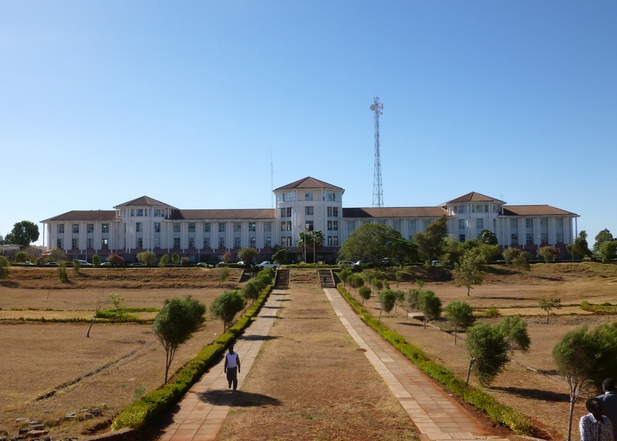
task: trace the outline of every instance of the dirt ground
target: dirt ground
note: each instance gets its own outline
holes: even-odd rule
[[[98,299],[115,292],[123,298],[122,305],[126,307],[161,307],[165,298],[190,294],[208,305],[225,290],[239,286],[241,270],[231,270],[230,280],[219,287],[218,270],[178,268],[178,278],[168,270],[150,269],[82,269],[82,275],[94,286],[90,287],[82,280],[66,289],[59,284],[49,291],[44,276],[49,270],[34,268],[13,270],[8,280],[0,282],[0,373],[0,430],[6,430],[12,436],[28,423],[15,421],[24,417],[44,423],[54,438],[73,437],[83,438],[92,432],[107,426],[112,417],[144,393],[163,385],[165,352],[153,335],[151,324],[117,324],[95,323],[90,338],[85,338],[89,323],[55,323],[19,320],[19,318],[92,318]],[[171,368],[173,373],[223,332],[222,322],[209,318],[189,342],[179,348]],[[84,410],[101,407],[103,415],[90,418]],[[156,313],[136,313],[140,318],[153,319]],[[77,413],[73,419],[63,419],[67,413]],[[52,395],[44,399],[36,398],[54,391]],[[71,279],[79,278],[68,271]],[[179,288],[169,288],[173,283]]]
[[[225,290],[240,287],[241,270],[232,269],[230,279],[220,286],[218,269],[185,268],[151,269],[83,268],[79,277],[69,269],[70,284],[59,284],[54,270],[38,268],[14,268],[8,279],[0,282],[0,428],[13,436],[24,423],[15,419],[30,418],[44,423],[55,439],[66,437],[82,438],[106,427],[111,418],[140,395],[162,385],[164,370],[164,351],[151,332],[151,324],[95,324],[90,339],[85,338],[88,323],[56,323],[19,320],[29,318],[92,318],[98,299],[118,292],[126,307],[161,307],[165,298],[190,294],[208,304]],[[356,354],[336,320],[315,279],[308,278],[302,288],[307,300],[291,298],[273,330],[275,338],[267,343],[245,385],[258,393],[274,396],[286,406],[269,406],[238,409],[225,424],[225,439],[249,439],[242,423],[255,414],[262,421],[286,421],[269,439],[294,439],[298,433],[326,433],[333,439],[343,439],[345,421],[352,417],[372,439],[405,439],[411,431],[399,417],[400,408],[389,401],[383,385],[371,369],[363,367],[364,355]],[[442,299],[444,306],[454,300],[468,301],[475,308],[497,307],[502,315],[524,313],[528,322],[532,343],[528,354],[515,354],[515,360],[487,391],[531,417],[538,426],[545,427],[554,438],[560,439],[567,430],[567,386],[554,378],[551,349],[565,332],[583,323],[593,325],[605,321],[613,322],[617,317],[585,313],[578,307],[583,299],[593,303],[616,302],[617,266],[593,263],[538,265],[521,275],[502,266],[490,267],[483,285],[475,287],[468,298],[466,288],[455,288],[450,272],[442,268],[414,268],[397,288],[393,269],[387,271],[392,289],[409,290],[419,278]],[[452,336],[434,327],[423,329],[419,321],[404,318],[404,311],[398,307],[390,317],[383,317],[384,322],[464,378],[469,359],[462,343],[455,347]],[[222,323],[209,319],[198,333],[179,350],[171,370],[179,368],[222,331]],[[559,296],[565,306],[546,326],[544,312],[536,308],[539,297]],[[370,432],[379,420],[392,436]],[[102,407],[103,415],[89,418],[85,410]],[[366,305],[378,314],[378,303],[373,299]],[[138,313],[138,317],[150,320],[156,313]],[[582,414],[582,403],[577,404],[575,419]],[[338,388],[335,401],[329,392],[332,387]],[[55,391],[47,398],[38,401],[36,397]],[[370,390],[369,398],[362,396],[364,386]],[[64,419],[66,413],[76,413],[75,418]],[[333,380],[344,377],[341,388]],[[536,373],[525,366],[546,372]],[[362,418],[373,423],[365,426]],[[448,324],[437,322],[445,330]]]
[[[568,387],[556,374],[551,351],[566,332],[584,324],[592,327],[600,323],[617,321],[617,315],[594,315],[580,309],[580,303],[584,300],[596,304],[617,301],[616,266],[593,263],[577,264],[564,263],[552,265],[537,264],[521,276],[498,267],[498,274],[488,272],[486,283],[475,287],[467,297],[467,288],[457,288],[452,281],[427,282],[423,289],[431,289],[442,300],[444,308],[452,301],[466,301],[475,308],[497,307],[501,315],[522,315],[528,324],[531,346],[527,353],[514,353],[514,360],[486,391],[498,398],[500,402],[512,406],[531,418],[535,425],[547,431],[547,435],[557,439],[563,438],[567,433],[569,405]],[[453,370],[460,378],[466,378],[469,358],[463,341],[459,340],[458,346],[454,346],[454,337],[445,331],[453,329],[444,319],[435,323],[435,327],[423,328],[421,320],[405,319],[406,312],[398,305],[389,316],[382,316],[382,321],[426,352],[429,357]],[[538,299],[551,296],[559,297],[564,305],[572,305],[553,312],[547,325],[545,312],[538,308]],[[574,434],[578,420],[585,412],[583,398],[576,404],[574,419]],[[409,280],[398,284],[391,281],[391,288],[405,291],[417,285]],[[377,317],[380,307],[377,299],[373,297],[364,304]],[[595,391],[588,391],[582,398],[595,395]],[[482,320],[495,323],[499,318]],[[479,386],[472,376],[472,383]]]
[[[404,410],[337,318],[314,273],[304,279],[293,274],[290,288],[283,301],[284,305],[256,361],[242,386],[243,393],[225,420],[219,439],[227,441],[257,440],[322,440],[389,441],[414,439],[415,428]],[[254,403],[254,397],[267,397],[268,403]]]

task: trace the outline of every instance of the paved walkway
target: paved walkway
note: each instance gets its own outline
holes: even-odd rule
[[[178,404],[177,411],[170,416],[172,422],[164,428],[156,438],[161,441],[214,441],[233,402],[236,392],[229,390],[226,375],[223,371],[224,357],[219,363],[211,368],[190,390]],[[241,388],[244,378],[250,370],[262,344],[266,339],[272,326],[285,291],[274,289],[255,320],[234,345],[235,350],[240,355],[241,367],[242,372],[238,374],[238,388]]]
[[[456,401],[374,331],[360,320],[335,288],[326,288],[325,292],[336,314],[399,401],[419,430],[420,441],[489,439],[499,441],[499,437],[490,436],[480,423]],[[233,404],[235,392],[229,390],[223,369],[224,359],[211,368],[178,404],[176,412],[169,416],[170,422],[155,438],[160,441],[215,441],[225,418]],[[285,291],[274,290],[255,321],[236,342],[235,348],[241,357],[242,372],[238,376],[238,384],[240,388],[272,326]]]
[[[455,400],[380,336],[369,326],[365,325],[335,288],[329,288],[324,290],[338,317],[394,394],[419,430],[419,437],[421,441],[438,440],[462,440],[485,439],[499,440],[499,437],[489,435],[482,425],[464,408]]]

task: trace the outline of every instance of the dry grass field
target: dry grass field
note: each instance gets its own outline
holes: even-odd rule
[[[52,323],[52,319],[90,319],[100,298],[116,293],[122,296],[124,307],[161,307],[165,298],[190,294],[208,304],[225,290],[239,287],[241,271],[232,269],[230,279],[223,286],[219,285],[218,270],[191,268],[147,269],[82,268],[80,276],[69,270],[70,284],[59,284],[54,270],[38,268],[14,268],[8,279],[0,282],[0,427],[13,435],[24,425],[18,418],[29,418],[44,423],[54,438],[83,437],[105,428],[113,416],[141,394],[162,385],[164,370],[164,351],[152,334],[150,324],[116,324],[97,322],[92,329],[91,338],[86,338],[88,322]],[[583,299],[593,303],[616,302],[617,266],[594,263],[533,264],[531,271],[520,274],[503,266],[489,267],[484,284],[473,289],[468,298],[466,288],[456,288],[447,269],[439,268],[414,268],[397,288],[393,270],[389,273],[392,289],[409,290],[419,278],[441,298],[445,306],[453,300],[467,301],[475,308],[497,307],[501,314],[525,314],[533,344],[528,354],[515,354],[515,360],[487,391],[531,417],[538,426],[557,439],[565,434],[567,418],[567,387],[554,377],[551,349],[565,332],[583,323],[592,325],[617,319],[613,316],[589,314],[578,307]],[[288,411],[292,413],[284,421],[285,430],[309,430],[315,420],[323,420],[331,439],[335,439],[345,416],[355,421],[394,418],[391,429],[405,439],[406,426],[369,368],[353,369],[363,363],[337,324],[328,320],[333,315],[315,280],[310,278],[293,288],[307,290],[308,303],[290,301],[282,313],[283,320],[273,328],[276,338],[267,342],[255,368],[248,376],[246,386],[258,392],[268,390],[292,406],[247,413],[239,409],[225,425],[226,439],[247,439],[242,427],[248,419],[280,418]],[[418,321],[405,318],[403,309],[397,308],[391,315],[382,317],[388,325],[425,350],[427,354],[464,377],[469,359],[462,343],[455,347],[452,336],[436,327],[423,328]],[[209,318],[193,339],[179,349],[171,370],[176,370],[222,332],[222,324]],[[537,308],[538,298],[552,296],[560,297],[565,307],[546,325],[545,313]],[[326,375],[335,378],[346,376],[352,372],[352,383],[341,382],[335,403],[319,386],[319,379]],[[355,405],[361,384],[366,384],[378,399]],[[324,351],[338,354],[341,363],[328,362],[326,370],[321,362]],[[372,298],[366,305],[378,316],[378,303]],[[103,408],[101,416],[87,415],[86,409]],[[156,313],[136,313],[140,318],[151,320]],[[306,397],[311,390],[316,404],[311,408]],[[437,322],[438,327],[447,329],[445,322]],[[582,407],[579,403],[575,414],[581,415]],[[44,317],[46,321],[27,321]]]

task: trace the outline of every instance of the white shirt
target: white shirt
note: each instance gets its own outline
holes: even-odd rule
[[[238,356],[237,352],[232,353],[234,354],[229,353],[226,355],[227,359],[227,367],[230,368],[236,368],[237,366],[237,362]]]

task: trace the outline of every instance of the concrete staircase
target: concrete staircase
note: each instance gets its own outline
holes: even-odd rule
[[[278,289],[287,289],[289,285],[290,274],[290,270],[288,269],[280,269],[280,268],[276,270],[275,281],[274,287]]]
[[[331,269],[319,269],[318,272],[319,280],[322,288],[332,288],[336,287],[335,281],[334,280],[334,276]]]

